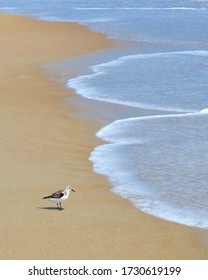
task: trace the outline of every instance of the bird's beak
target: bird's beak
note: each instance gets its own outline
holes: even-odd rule
[[[71,191],[75,192],[74,188],[73,190],[72,188]]]

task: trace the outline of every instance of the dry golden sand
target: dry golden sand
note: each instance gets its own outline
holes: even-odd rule
[[[0,188],[1,192],[0,237],[0,259],[207,259],[207,232],[163,221],[141,213],[129,203],[111,193],[105,178],[92,172],[92,167],[88,160],[89,155],[93,148],[99,143],[94,134],[99,127],[99,122],[80,117],[76,119],[74,112],[78,114],[77,109],[72,106],[66,109],[61,105],[60,98],[71,94],[64,88],[57,84],[44,74],[38,71],[40,64],[58,60],[110,46],[111,42],[99,34],[93,33],[78,24],[45,22],[30,20],[20,17],[0,15],[0,66],[0,129],[1,133],[0,144]],[[76,190],[65,204],[65,210],[60,212],[49,207],[54,206],[41,198],[67,184],[71,184]]]

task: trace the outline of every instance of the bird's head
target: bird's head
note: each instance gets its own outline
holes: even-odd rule
[[[74,188],[73,190],[71,186],[67,186],[63,189],[66,191],[70,191],[68,192],[72,191],[75,192]]]

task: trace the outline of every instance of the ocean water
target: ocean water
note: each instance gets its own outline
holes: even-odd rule
[[[121,104],[129,108],[141,108],[146,110],[146,116],[138,116],[115,120],[97,132],[97,137],[105,140],[106,144],[96,147],[90,157],[94,171],[107,176],[112,187],[112,191],[130,201],[137,208],[156,217],[183,224],[203,228],[208,228],[208,166],[208,38],[208,1],[152,0],[77,1],[51,0],[34,0],[28,1],[0,1],[0,12],[22,15],[45,20],[66,21],[77,21],[88,26],[93,30],[105,33],[108,37],[131,42],[132,47],[122,53],[119,49],[110,59],[107,55],[105,60],[95,62],[90,66],[86,75],[77,77],[68,81],[68,86],[78,94],[90,99],[117,104]]]

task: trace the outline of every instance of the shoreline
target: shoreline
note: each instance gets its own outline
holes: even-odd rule
[[[2,170],[0,178],[0,186],[2,194],[9,199],[3,200],[0,232],[1,248],[0,259],[143,259],[207,259],[207,231],[180,225],[158,219],[138,211],[127,201],[113,194],[106,178],[93,172],[92,167],[88,159],[90,152],[102,142],[95,137],[95,133],[102,125],[98,120],[80,114],[81,109],[72,103],[63,106],[61,99],[75,95],[59,84],[55,80],[39,70],[39,65],[46,63],[80,55],[117,45],[100,34],[89,31],[86,27],[73,23],[46,22],[28,19],[16,16],[0,15],[2,45],[1,58],[2,68],[0,72],[1,98],[1,162]],[[42,197],[61,188],[67,184],[71,184],[76,191],[64,205],[65,210],[60,212],[53,208],[51,204],[42,200]],[[78,104],[82,97],[76,98]]]

